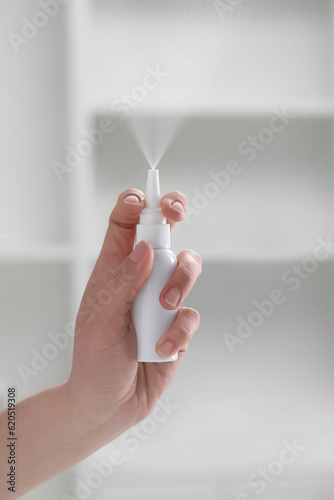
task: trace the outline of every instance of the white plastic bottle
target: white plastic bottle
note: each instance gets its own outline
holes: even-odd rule
[[[138,293],[131,307],[131,319],[136,332],[137,340],[137,360],[145,362],[157,362],[174,361],[178,359],[178,354],[165,358],[160,357],[155,350],[155,346],[160,336],[173,324],[178,310],[167,310],[160,304],[159,297],[162,290],[177,266],[177,259],[175,255],[170,249],[170,227],[161,211],[159,176],[158,170],[148,170],[146,193],[146,205],[140,216],[140,222],[137,226],[137,244],[142,240],[148,241],[154,249],[154,261],[152,271],[148,279]]]

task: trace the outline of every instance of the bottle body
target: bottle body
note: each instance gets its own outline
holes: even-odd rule
[[[159,356],[155,350],[155,346],[161,335],[173,324],[178,310],[167,310],[160,304],[159,297],[163,288],[173,273],[177,265],[177,259],[174,253],[168,248],[155,248],[153,268],[149,277],[138,293],[131,307],[130,315],[137,337],[137,360],[145,362],[157,362],[174,361],[178,359],[178,353],[168,358],[163,358]]]

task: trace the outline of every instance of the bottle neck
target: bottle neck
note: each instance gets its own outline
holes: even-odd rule
[[[151,244],[153,248],[158,249],[170,248],[170,227],[162,213],[160,208],[154,209],[148,208],[144,208],[140,216],[140,222],[137,226],[136,234],[138,243],[142,240],[146,240]]]
[[[160,207],[158,208],[149,208],[145,207],[142,211],[140,215],[140,224],[166,224],[166,219],[163,215]]]

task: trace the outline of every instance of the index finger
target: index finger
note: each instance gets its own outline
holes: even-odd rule
[[[109,218],[109,224],[101,251],[98,259],[100,263],[102,262],[111,270],[120,265],[131,252],[133,248],[136,232],[136,226],[139,222],[140,218],[140,214],[145,205],[145,196],[143,192],[134,188],[130,188],[119,195],[117,202]],[[187,199],[185,195],[176,191],[165,194],[161,199],[161,209],[172,229],[177,222],[181,221],[184,217],[187,204]]]
[[[98,260],[104,262],[108,268],[112,270],[122,263],[128,255],[132,252],[136,233],[136,226],[139,222],[140,213],[145,205],[145,197],[143,192],[137,189],[133,188],[125,191],[119,195],[117,202],[109,218],[109,224]]]

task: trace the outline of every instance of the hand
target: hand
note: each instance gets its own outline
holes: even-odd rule
[[[194,309],[180,308],[174,323],[159,339],[156,349],[163,350],[164,341],[171,342],[179,356],[177,361],[157,363],[138,363],[136,359],[136,336],[129,317],[130,307],[139,289],[150,275],[154,256],[153,248],[147,242],[142,242],[132,251],[139,215],[145,203],[143,192],[132,189],[121,194],[110,218],[109,226],[102,249],[86,288],[77,316],[72,371],[68,381],[40,392],[18,403],[17,410],[20,420],[18,432],[20,474],[16,493],[8,492],[5,476],[0,477],[0,497],[4,499],[15,499],[77,463],[99,449],[147,416],[177,373],[187,348],[189,341],[199,325],[199,315]],[[189,292],[201,271],[201,258],[190,250],[184,250],[178,257],[178,267],[160,294],[160,304],[169,309],[177,308]],[[185,196],[173,191],[162,198],[162,210],[172,227],[184,217],[187,202]],[[0,415],[0,438],[4,440],[7,433],[8,414],[4,410]],[[3,448],[0,458],[0,469],[6,471],[8,452]]]
[[[140,242],[133,252],[136,227],[140,213],[145,205],[145,196],[140,190],[130,189],[121,194],[110,217],[109,224],[102,249],[86,288],[77,317],[72,372],[67,384],[68,389],[91,419],[107,426],[110,430],[109,441],[140,421],[148,415],[174,378],[181,364],[188,347],[188,343],[199,326],[199,313],[193,309],[180,307],[174,324],[160,338],[156,347],[158,354],[167,357],[178,352],[178,360],[173,362],[153,363],[136,362],[136,335],[129,317],[130,307],[137,293],[149,276],[153,265],[154,251],[148,242]],[[162,291],[160,297],[160,303],[167,309],[177,309],[193,286],[201,271],[201,257],[191,250],[185,250],[178,255],[178,265],[173,275]],[[163,197],[161,202],[162,211],[172,229],[176,223],[184,218],[187,202],[186,196],[178,192],[171,192]],[[167,352],[166,346],[173,349]]]

